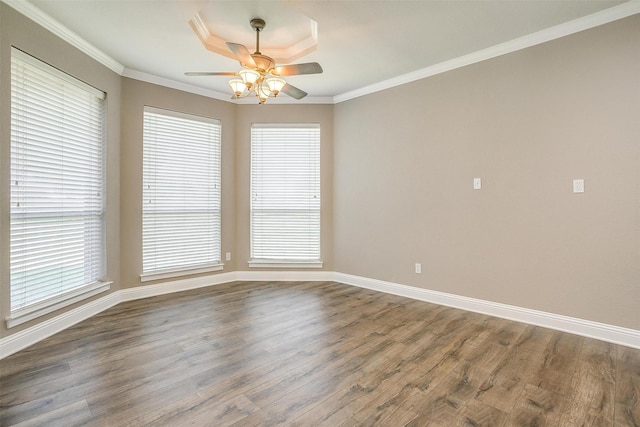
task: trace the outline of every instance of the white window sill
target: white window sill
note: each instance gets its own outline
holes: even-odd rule
[[[250,268],[302,268],[300,269],[323,268],[323,261],[306,261],[284,260],[261,260],[257,259],[255,260],[251,260],[248,264]]]
[[[11,312],[10,316],[5,319],[7,328],[11,328],[62,308],[91,297],[108,290],[113,282],[97,282],[69,292],[54,298]]]
[[[140,278],[141,282],[151,281],[195,274],[211,272],[223,270],[224,264],[219,263],[217,264],[208,265],[195,268],[187,269],[173,269],[163,270],[140,274]]]

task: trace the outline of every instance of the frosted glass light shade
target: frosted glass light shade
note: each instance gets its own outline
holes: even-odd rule
[[[259,97],[260,103],[264,103],[268,98],[269,97],[271,92],[268,86],[264,85],[265,84],[260,84],[256,91],[257,96]]]
[[[230,84],[231,88],[235,95],[239,97],[245,90],[247,87],[243,80],[239,79],[233,79],[229,81],[229,86]]]
[[[254,70],[247,69],[243,69],[238,73],[242,79],[242,80],[246,85],[249,89],[260,77],[260,73]]]
[[[282,89],[286,83],[283,79],[272,77],[274,78],[270,78],[266,79],[266,82],[270,90],[276,97],[278,94]]]

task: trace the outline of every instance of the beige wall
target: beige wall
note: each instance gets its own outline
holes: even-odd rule
[[[9,212],[10,189],[9,185],[10,169],[10,75],[11,49],[12,45],[70,74],[107,93],[107,147],[106,152],[107,166],[106,217],[107,245],[107,279],[115,281],[109,292],[117,290],[120,282],[119,271],[120,271],[119,176],[120,100],[121,92],[119,75],[111,71],[61,40],[4,4],[0,2],[0,183],[0,284],[0,336],[5,336],[23,329],[61,313],[57,311],[36,321],[28,322],[7,331],[4,320],[9,314]]]
[[[332,164],[333,106],[327,105],[315,106],[237,105],[119,76],[56,37],[0,2],[0,59],[0,90],[3,96],[0,105],[0,172],[2,178],[0,220],[0,319],[9,315],[9,215],[10,97],[3,94],[9,93],[10,77],[10,46],[14,45],[55,66],[107,92],[108,113],[107,170],[107,237],[108,279],[115,281],[110,291],[158,283],[158,282],[140,283],[141,268],[142,116],[145,105],[221,119],[222,125],[222,253],[231,252],[232,260],[225,263],[224,272],[246,269],[249,256],[249,231],[248,201],[250,124],[255,121],[298,122],[319,122],[322,127],[322,253],[326,271],[332,268]],[[7,331],[4,322],[0,322],[0,337],[7,336],[77,307],[78,303]]]
[[[145,105],[220,119],[222,124],[222,253],[231,252],[231,262],[225,262],[224,272],[239,270],[248,270],[249,250],[249,210],[250,128],[252,122],[312,122],[321,124],[322,224],[321,244],[325,271],[332,268],[332,164],[333,106],[326,105],[237,105],[191,94],[123,77],[122,119],[121,178],[121,275],[123,288],[152,284],[159,282],[141,283],[139,278],[142,268],[141,214],[142,204],[142,113]]]
[[[120,77],[0,2],[0,262],[0,318],[8,316],[10,52],[12,44],[108,92],[107,240],[108,278],[114,281],[112,290],[140,286],[141,248],[142,113],[144,104],[221,119],[223,128],[222,177],[222,252],[233,253],[224,271],[249,270],[249,169],[250,125],[254,122],[320,122],[322,139],[322,254],[325,270],[342,272],[582,318],[640,330],[640,119],[640,16],[636,16],[529,49],[336,105],[237,105]],[[0,338],[63,312],[59,311],[7,331],[0,321]],[[586,194],[571,194],[571,179],[586,179]],[[483,178],[483,189],[475,192],[470,186],[474,176]],[[423,274],[412,273],[416,262],[422,263]]]
[[[120,214],[122,234],[120,246],[122,287],[126,288],[143,285],[159,283],[157,281],[141,283],[139,277],[142,271],[142,153],[143,113],[144,105],[219,119],[222,125],[222,194],[221,198],[222,214],[222,255],[226,252],[235,252],[235,232],[236,228],[235,195],[236,104],[221,101],[123,77],[122,81],[121,176],[121,210]],[[231,262],[225,262],[224,272],[235,271],[235,262],[233,258]]]
[[[323,262],[323,270],[333,271],[333,226],[332,222],[333,200],[333,105],[264,105],[239,105],[237,120],[237,156],[236,160],[237,170],[236,205],[238,221],[236,247],[237,245],[237,270],[249,270],[248,263],[250,256],[250,199],[249,195],[250,183],[250,157],[251,123],[319,123],[321,127],[321,255]],[[251,270],[261,270],[252,267]]]
[[[337,271],[632,328],[640,330],[640,16],[635,16],[545,44],[388,90],[335,105],[334,166],[334,267]],[[573,178],[585,178],[586,193],[572,194]],[[473,191],[472,178],[482,177],[483,190]],[[422,263],[422,274],[414,274],[414,263]]]

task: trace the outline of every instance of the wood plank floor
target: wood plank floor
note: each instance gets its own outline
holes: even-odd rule
[[[556,331],[421,302],[331,282],[240,282],[123,303],[0,362],[0,426],[41,426],[279,426],[640,426],[640,351]]]

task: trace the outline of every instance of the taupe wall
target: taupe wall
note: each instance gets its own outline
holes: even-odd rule
[[[248,270],[249,250],[249,214],[250,128],[252,122],[312,122],[321,124],[322,204],[322,252],[325,270],[332,268],[332,163],[333,107],[328,105],[238,105],[206,98],[135,80],[124,78],[122,106],[121,193],[121,266],[122,288],[148,285],[139,281],[142,265],[141,261],[142,157],[142,113],[145,105],[216,118],[222,120],[222,253],[231,252],[231,261],[225,263],[224,272],[239,270]]]
[[[249,270],[248,263],[250,255],[250,225],[249,221],[250,201],[249,193],[250,185],[250,157],[251,123],[320,123],[321,129],[321,255],[323,262],[323,270],[333,271],[333,226],[332,222],[333,204],[333,105],[268,105],[239,105],[237,120],[237,156],[236,160],[237,172],[236,203],[238,219],[237,238],[236,242],[237,250],[237,270]],[[254,267],[250,270],[259,270]]]
[[[9,314],[9,246],[10,106],[10,46],[14,45],[39,58],[107,92],[108,113],[107,170],[107,235],[108,278],[114,282],[110,291],[157,283],[140,283],[141,266],[142,114],[145,105],[221,119],[222,123],[222,252],[232,252],[231,262],[225,262],[224,272],[246,269],[249,256],[249,230],[248,201],[250,124],[255,121],[296,122],[319,122],[322,127],[322,253],[326,271],[332,269],[332,165],[333,105],[261,106],[241,106],[119,76],[40,27],[4,4],[0,3],[0,90],[2,94],[0,105],[0,172],[2,178],[0,220],[0,320]],[[0,322],[0,337],[7,336],[75,308],[76,304],[7,331],[4,321]]]
[[[219,119],[222,124],[222,193],[221,199],[222,213],[222,255],[224,261],[224,252],[235,252],[235,237],[236,223],[235,202],[236,104],[225,102],[123,77],[122,81],[121,176],[121,210],[120,214],[122,234],[120,250],[122,287],[126,288],[154,283],[141,283],[139,276],[142,271],[142,155],[143,111],[144,105]],[[235,262],[233,258],[231,262],[225,262],[224,272],[235,271]]]
[[[69,45],[4,4],[0,2],[0,175],[0,268],[0,336],[8,336],[4,320],[9,313],[9,212],[10,189],[9,185],[10,169],[10,79],[11,49],[12,45],[66,72],[107,93],[107,148],[106,154],[107,166],[106,217],[107,245],[107,279],[115,281],[109,292],[117,290],[119,286],[120,256],[119,192],[120,182],[119,173],[121,77]],[[59,311],[13,328],[9,332],[14,333],[61,313]]]
[[[635,16],[545,44],[409,84],[335,105],[334,166],[334,267],[336,271],[633,328],[640,329],[640,16]],[[572,194],[573,178],[585,178],[586,193]],[[483,190],[473,191],[472,178],[482,177]],[[422,263],[422,274],[414,274],[414,263]]]
[[[249,167],[250,125],[254,122],[319,122],[322,127],[322,251],[324,270],[348,273],[640,329],[640,120],[640,16],[635,16],[543,45],[337,105],[236,105],[120,77],[0,2],[0,288],[0,319],[8,315],[10,100],[10,48],[12,44],[108,92],[107,227],[108,278],[114,281],[112,290],[140,286],[141,248],[142,110],[147,105],[219,118],[223,127],[223,252],[233,253],[224,271],[249,270]],[[63,312],[59,311],[7,331],[0,321],[0,338]],[[571,179],[586,179],[586,194],[571,194]],[[475,192],[471,187],[473,177],[483,178],[483,189]],[[422,263],[423,274],[412,273],[416,262]]]

